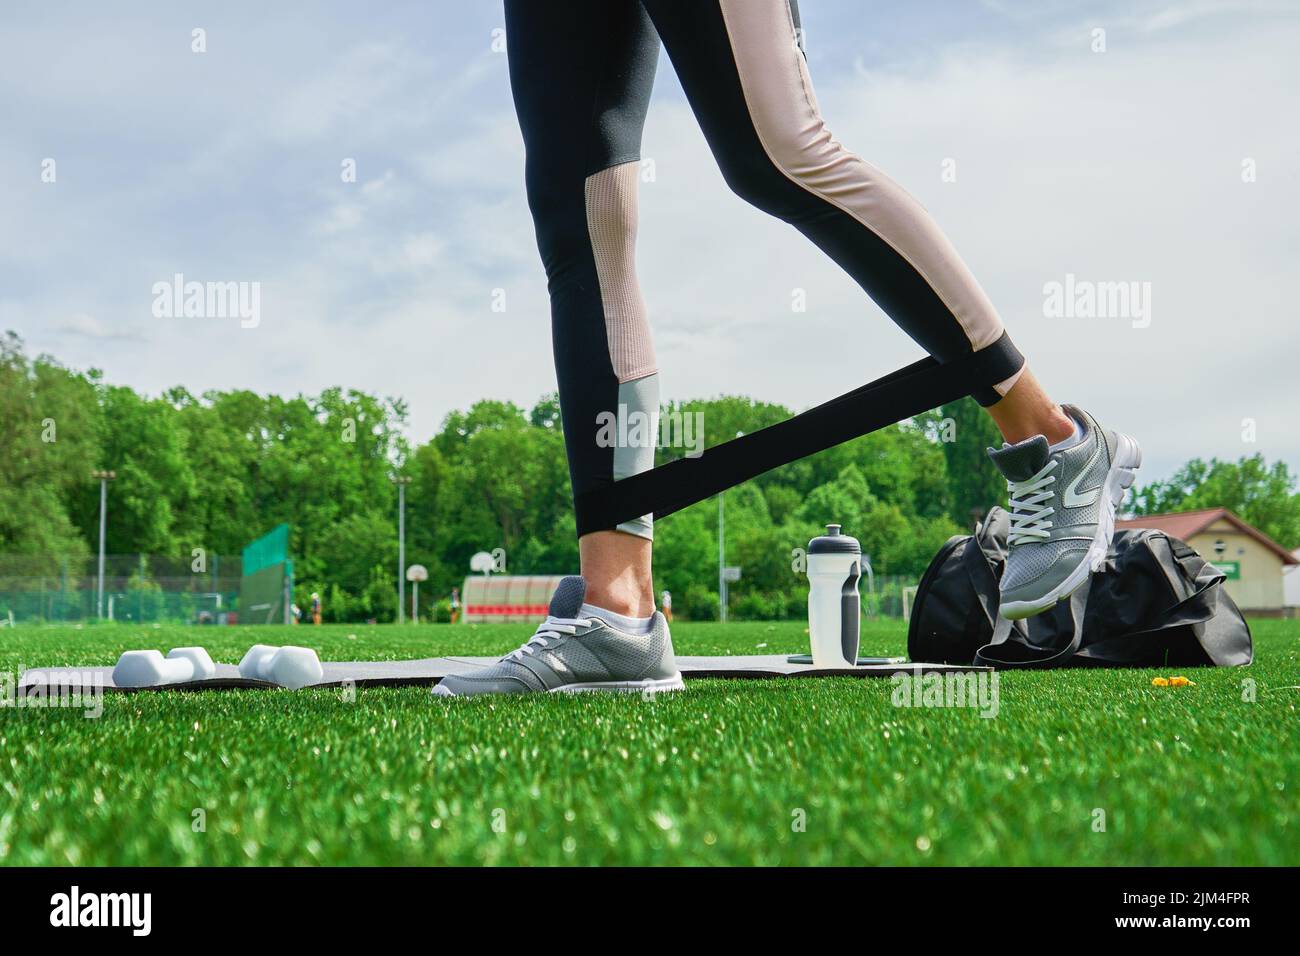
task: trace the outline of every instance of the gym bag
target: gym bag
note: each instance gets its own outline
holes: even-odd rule
[[[973,535],[951,537],[932,561],[918,585],[909,621],[908,652],[912,660],[1018,668],[1085,666],[1183,667],[1248,665],[1254,652],[1249,628],[1241,612],[1221,586],[1226,577],[1183,542],[1154,529],[1117,530],[1104,563],[1071,598],[1034,617],[1014,622],[998,617],[999,581],[1006,565],[1009,515],[995,506]]]

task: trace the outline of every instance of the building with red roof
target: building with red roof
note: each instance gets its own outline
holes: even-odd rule
[[[1287,603],[1284,591],[1284,573],[1300,563],[1300,558],[1226,508],[1213,508],[1192,511],[1143,516],[1117,521],[1117,528],[1153,528],[1183,541],[1226,573],[1225,589],[1242,610],[1253,614],[1274,616],[1286,614]]]

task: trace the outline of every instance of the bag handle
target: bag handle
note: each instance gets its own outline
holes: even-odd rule
[[[1071,639],[1064,648],[1046,657],[1035,659],[1000,658],[993,649],[1008,643],[1014,623],[999,614],[990,643],[977,651],[974,661],[976,665],[1009,667],[1027,669],[1045,669],[1057,666],[1077,653],[1082,640],[1084,618],[1092,580],[1090,575],[1087,581],[1071,595],[1069,602],[1072,625]],[[1033,647],[1029,643],[1018,646]]]

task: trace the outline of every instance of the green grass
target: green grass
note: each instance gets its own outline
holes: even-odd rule
[[[1153,688],[1154,671],[1071,671],[1002,674],[998,716],[986,720],[970,709],[895,708],[890,680],[698,681],[684,694],[643,699],[600,695],[441,701],[421,689],[361,689],[351,703],[338,691],[244,691],[108,695],[99,720],[69,709],[0,709],[0,861],[11,864],[478,864],[1300,864],[1299,623],[1256,621],[1257,663],[1250,668],[1188,671],[1196,687]],[[289,635],[277,628],[114,628],[0,630],[0,670],[11,675],[23,666],[112,663],[122,649],[205,643],[217,659],[234,660],[253,642],[279,643]],[[326,627],[292,631],[328,659],[380,659],[506,651],[528,635],[525,626]],[[802,624],[680,624],[673,631],[679,653],[770,653],[807,650]],[[903,653],[903,626],[886,622],[866,632],[863,653]],[[192,829],[194,810],[206,813],[206,833]],[[1258,686],[1255,702],[1242,700],[1247,678]],[[1105,811],[1105,832],[1093,832],[1096,809]]]

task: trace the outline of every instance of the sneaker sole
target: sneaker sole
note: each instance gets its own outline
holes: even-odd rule
[[[1010,621],[1034,616],[1053,607],[1059,602],[1068,598],[1086,582],[1091,574],[1102,567],[1114,534],[1117,509],[1127,491],[1133,484],[1142,459],[1141,449],[1136,440],[1122,433],[1116,433],[1117,443],[1115,458],[1108,473],[1097,531],[1085,557],[1068,577],[1041,598],[1031,601],[1010,602],[999,607],[999,614]]]
[[[564,685],[551,689],[549,693],[574,693],[597,692],[652,693],[678,691],[684,690],[685,686],[682,676],[680,672],[667,678],[631,681],[584,682]]]
[[[681,672],[667,678],[624,681],[606,681],[573,683],[562,685],[549,689],[547,693],[585,693],[594,692],[651,694],[686,690]],[[493,696],[488,694],[476,695],[458,695],[446,688],[441,683],[432,687],[432,694],[436,696],[452,697],[463,696]]]

